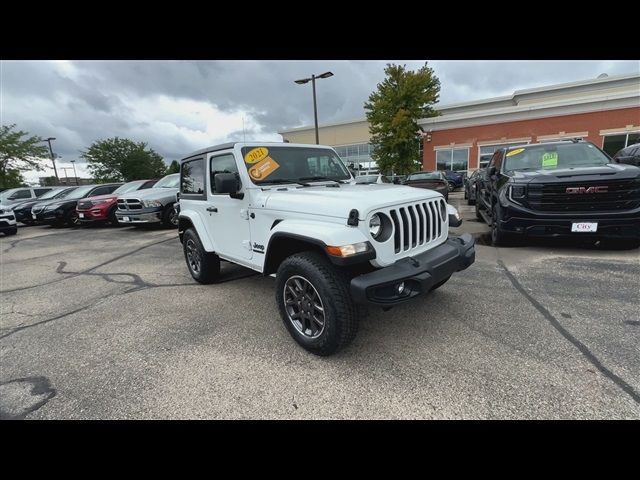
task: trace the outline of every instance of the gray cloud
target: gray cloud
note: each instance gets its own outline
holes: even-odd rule
[[[19,128],[41,136],[56,136],[55,150],[66,158],[77,158],[80,152],[97,139],[118,136],[146,142],[169,161],[193,150],[218,141],[258,138],[277,138],[277,130],[311,124],[313,120],[311,85],[295,85],[292,80],[331,70],[336,76],[317,81],[319,118],[322,124],[364,117],[363,103],[384,75],[385,61],[81,61],[74,62],[2,61],[0,74],[2,101],[0,112],[2,124],[17,123]],[[591,78],[605,72],[610,75],[640,72],[640,62],[626,61],[434,61],[429,63],[442,82],[441,103],[452,103],[509,94],[515,90]],[[424,61],[395,61],[418,69]],[[245,118],[245,132],[238,122]]]

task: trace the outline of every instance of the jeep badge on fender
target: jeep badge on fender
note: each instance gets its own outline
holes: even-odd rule
[[[475,260],[474,240],[470,234],[449,237],[449,221],[458,226],[460,219],[456,210],[436,191],[391,184],[357,184],[335,151],[330,147],[298,144],[242,142],[213,146],[190,154],[181,161],[178,229],[188,269],[194,279],[203,284],[215,283],[220,274],[220,260],[226,260],[267,275],[275,275],[276,302],[285,327],[302,347],[317,355],[330,355],[348,344],[357,334],[359,304],[375,305],[387,308],[427,293],[443,285],[453,274],[469,267]]]

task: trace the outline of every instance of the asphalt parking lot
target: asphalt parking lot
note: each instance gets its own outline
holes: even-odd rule
[[[207,287],[193,282],[186,268],[179,241],[174,230],[140,230],[133,228],[21,228],[17,236],[0,238],[1,321],[0,340],[0,417],[36,419],[254,419],[391,418],[414,419],[640,419],[640,250],[606,250],[549,244],[499,249],[486,245],[486,226],[475,222],[471,208],[463,207],[464,225],[454,231],[471,231],[479,240],[476,263],[432,294],[386,312],[373,308],[363,320],[353,345],[329,358],[316,357],[299,348],[282,325],[274,300],[273,280],[223,262],[224,281]],[[461,194],[455,193],[449,202],[462,205]]]

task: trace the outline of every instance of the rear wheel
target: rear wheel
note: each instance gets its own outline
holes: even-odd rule
[[[210,284],[214,282],[219,278],[220,270],[220,258],[214,253],[205,251],[195,229],[190,228],[183,234],[183,249],[187,265],[190,273],[195,280],[203,284]]]
[[[290,334],[298,344],[311,353],[322,356],[331,355],[348,345],[355,337],[358,325],[358,310],[352,300],[349,291],[349,279],[338,270],[322,255],[316,252],[305,252],[291,255],[281,263],[276,276],[276,300],[283,321]]]

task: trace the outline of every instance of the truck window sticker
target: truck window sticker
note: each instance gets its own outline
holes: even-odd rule
[[[247,170],[252,179],[257,181],[261,181],[268,177],[272,173],[279,168],[280,165],[273,159],[269,156],[267,156]]]
[[[259,162],[267,157],[269,152],[267,148],[263,147],[257,147],[247,152],[244,158],[245,162],[249,164],[254,164]]]
[[[545,169],[550,169],[557,168],[558,162],[558,156],[557,152],[546,152],[542,157],[542,168]]]
[[[506,156],[508,157],[522,153],[525,149],[523,148],[520,148],[513,150],[507,153]]]

